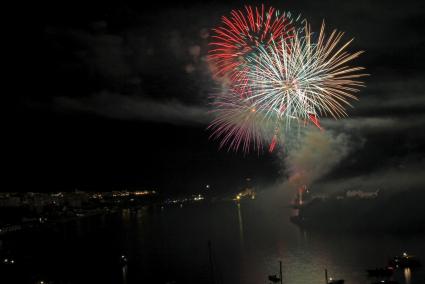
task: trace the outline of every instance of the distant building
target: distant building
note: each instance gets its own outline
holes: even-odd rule
[[[65,197],[66,203],[67,203],[69,207],[76,208],[81,208],[84,203],[88,202],[89,196],[85,192],[79,191],[74,192],[66,193],[64,197]]]
[[[21,206],[22,200],[21,202],[21,197],[17,196],[13,196],[9,195],[8,196],[4,196],[1,198],[0,199],[0,207],[17,207]]]
[[[356,198],[372,199],[377,197],[379,193],[379,188],[378,190],[371,192],[367,192],[360,190],[355,190],[347,191],[346,193],[346,197],[349,198]]]

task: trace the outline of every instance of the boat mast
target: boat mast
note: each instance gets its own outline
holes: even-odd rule
[[[325,283],[328,284],[328,273],[326,268],[325,271]]]
[[[282,262],[280,259],[279,263],[280,267],[280,283],[283,284],[282,273]]]
[[[208,249],[209,257],[210,271],[211,283],[214,284],[215,284],[214,277],[213,261],[212,256],[212,245],[210,240],[208,240]]]

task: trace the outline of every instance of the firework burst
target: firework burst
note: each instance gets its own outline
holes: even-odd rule
[[[239,71],[244,70],[245,59],[250,53],[255,53],[257,48],[262,45],[267,45],[273,41],[277,42],[288,39],[294,36],[294,28],[290,14],[282,13],[272,7],[266,9],[263,4],[261,7],[245,6],[245,10],[232,10],[230,17],[222,16],[222,26],[213,29],[213,40],[210,44],[211,47],[208,58],[213,70],[214,75],[220,78],[225,77],[232,82],[237,81],[247,83],[246,79],[242,75]]]
[[[350,105],[350,100],[357,99],[355,95],[363,85],[361,78],[366,75],[361,72],[364,68],[350,66],[351,61],[357,58],[362,52],[348,53],[348,48],[352,40],[343,43],[343,33],[333,30],[329,35],[325,35],[325,27],[323,23],[319,33],[312,33],[309,24],[303,20],[304,28],[296,29],[284,14],[280,18],[272,7],[264,16],[264,7],[261,9],[246,7],[246,16],[240,11],[232,11],[232,19],[223,18],[226,28],[221,27],[216,29],[216,42],[212,43],[213,48],[210,52],[210,58],[218,69],[216,75],[230,78],[230,91],[216,96],[213,105],[213,112],[215,118],[209,127],[213,137],[221,140],[220,147],[226,146],[232,150],[248,152],[252,148],[259,151],[264,145],[268,145],[269,151],[273,151],[293,129],[313,124],[322,130],[319,119],[325,115],[337,119],[348,115],[344,109]],[[278,36],[271,31],[277,31]]]
[[[299,33],[288,42],[272,43],[267,46],[259,46],[257,54],[249,56],[247,60],[248,64],[244,74],[250,81],[250,99],[255,102],[254,107],[268,116],[275,116],[282,117],[287,122],[294,120],[301,122],[310,121],[320,128],[319,117],[327,115],[337,119],[347,115],[344,107],[351,106],[349,99],[356,99],[355,94],[364,84],[358,79],[366,75],[361,73],[364,67],[352,67],[348,64],[363,52],[347,53],[347,48],[352,40],[341,44],[343,33],[335,30],[327,37],[324,23],[315,41],[307,23],[303,33]]]

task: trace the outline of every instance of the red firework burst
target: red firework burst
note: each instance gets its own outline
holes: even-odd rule
[[[237,82],[242,85],[246,84],[247,79],[243,75],[243,71],[246,55],[252,52],[261,45],[267,45],[272,41],[279,42],[290,38],[294,36],[294,27],[288,14],[280,14],[279,11],[272,7],[265,9],[264,4],[260,7],[245,6],[245,10],[231,10],[230,17],[222,16],[222,26],[213,29],[213,41],[209,43],[211,47],[208,58],[214,74],[218,78],[227,78],[232,82]]]

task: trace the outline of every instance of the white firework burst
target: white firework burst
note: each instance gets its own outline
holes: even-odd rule
[[[306,23],[302,32],[298,31],[295,37],[277,44],[273,43],[267,46],[260,46],[257,54],[248,58],[248,66],[246,76],[250,82],[251,92],[248,99],[254,102],[254,106],[258,111],[263,112],[269,117],[278,117],[289,124],[291,120],[306,122],[311,121],[319,127],[318,118],[325,115],[337,118],[346,116],[345,106],[350,106],[349,99],[356,99],[355,93],[364,84],[358,79],[366,75],[360,72],[364,67],[352,67],[347,64],[359,56],[363,51],[352,53],[347,52],[347,48],[352,41],[341,44],[343,33],[335,30],[327,37],[325,33],[325,27],[323,23],[316,40],[312,39],[315,35],[311,33],[309,25]]]

